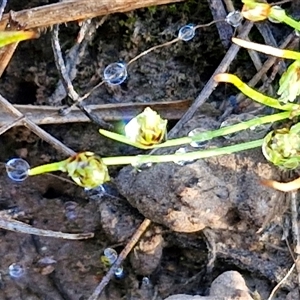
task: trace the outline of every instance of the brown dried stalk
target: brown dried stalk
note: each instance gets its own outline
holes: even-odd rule
[[[179,2],[184,0],[96,0],[68,0],[61,2],[52,4],[28,9],[17,12],[10,12],[10,14],[5,14],[0,23],[0,29],[4,29],[8,23],[11,17],[14,21],[19,23],[24,29],[36,29],[48,27],[57,24],[65,23],[73,21],[78,21],[82,20],[115,13],[126,12],[141,8]]]

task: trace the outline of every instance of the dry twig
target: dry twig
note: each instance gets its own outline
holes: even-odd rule
[[[97,300],[99,296],[112,277],[113,277],[115,272],[121,265],[124,259],[125,259],[132,249],[136,244],[142,235],[151,223],[152,222],[148,219],[144,219],[144,220],[132,237],[120,254],[118,258],[114,264],[107,273],[102,279],[102,280],[88,300]]]
[[[273,289],[270,295],[267,300],[271,300],[274,296],[277,291],[284,282],[290,275],[293,271],[295,267],[295,262],[290,269],[284,277]]]
[[[0,219],[0,228],[16,232],[30,234],[42,236],[52,237],[66,239],[73,240],[77,240],[88,239],[94,237],[94,233],[90,232],[91,233],[84,233],[72,234],[49,230],[39,229],[25,223],[12,219],[1,216]]]
[[[0,94],[0,106],[1,106],[11,115],[16,118],[20,118],[24,117],[21,122],[27,127],[31,130],[43,140],[47,142],[53,146],[56,149],[64,153],[69,156],[75,154],[75,152],[71,149],[66,146],[54,137],[42,129],[33,122],[27,117],[25,116],[19,111],[7,100],[2,96]]]
[[[0,23],[0,30],[4,30],[9,22],[10,18],[22,25],[24,29],[38,29],[52,26],[58,24],[74,21],[79,21],[109,14],[127,12],[141,8],[179,2],[184,0],[96,0],[98,1],[90,0],[69,0],[61,2],[43,6],[28,9],[16,12],[10,12],[10,14],[5,14]]]
[[[113,121],[130,120],[143,111],[148,106],[159,113],[164,118],[170,120],[179,120],[189,107],[191,103],[191,100],[179,100],[177,101],[149,102],[150,103],[124,103],[112,104],[90,105],[88,107],[97,117],[109,122]],[[58,124],[73,123],[90,122],[90,119],[80,111],[77,107],[73,107],[70,112],[70,113],[64,116],[59,115],[57,111],[63,108],[63,106],[58,107],[48,106],[26,105],[14,105],[15,108],[35,123],[40,125],[49,124]],[[4,126],[0,130],[0,135],[11,127],[19,125],[20,120],[17,122],[14,117],[0,110],[0,126]]]

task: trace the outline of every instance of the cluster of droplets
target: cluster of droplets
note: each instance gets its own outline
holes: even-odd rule
[[[253,139],[259,139],[264,137],[270,128],[272,124],[258,124],[258,125],[250,127],[249,129],[230,134],[224,135],[224,138],[233,141],[247,141]],[[221,123],[220,128],[223,128],[251,120],[259,119],[259,116],[255,116],[251,114],[247,113],[243,113],[243,114],[236,115],[232,115],[227,119]]]
[[[175,154],[183,154],[187,153],[191,151],[190,148],[195,149],[195,148],[199,150],[207,147],[208,141],[207,135],[205,133],[207,130],[203,128],[198,127],[190,131],[188,135],[192,140],[189,145],[190,146],[184,147],[182,147],[175,151]],[[195,161],[193,160],[176,160],[178,161],[173,161],[177,164],[182,166],[191,163]],[[201,137],[198,136],[201,135]]]
[[[115,62],[108,65],[105,69],[103,73],[103,77],[105,82],[111,85],[119,85],[123,83],[128,78],[127,64],[122,62]],[[192,24],[188,24],[180,28],[177,37],[174,41],[181,40],[187,42],[194,38],[196,29],[197,29],[203,26],[201,25],[196,26]],[[241,23],[243,19],[242,14],[238,11],[234,11],[229,13],[226,17],[224,21],[230,25],[234,27],[238,27]],[[149,53],[152,49],[147,49],[144,53]],[[170,44],[169,42],[165,44]]]
[[[106,248],[104,251],[104,256],[107,261],[110,267],[111,266],[116,262],[116,261],[118,257],[117,251],[112,248]],[[122,278],[124,275],[124,271],[122,266],[119,266],[115,271],[115,273],[114,273],[117,278]]]
[[[8,161],[5,166],[6,166],[6,170],[8,177],[14,181],[19,182],[24,181],[28,176],[28,172],[30,168],[29,164],[24,159],[18,158],[13,158]]]

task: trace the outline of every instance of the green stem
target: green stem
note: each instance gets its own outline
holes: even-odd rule
[[[103,163],[108,166],[113,165],[125,165],[129,164],[134,165],[140,165],[146,163],[152,163],[173,162],[193,160],[222,155],[228,154],[254,148],[259,147],[263,144],[263,139],[259,139],[261,140],[257,140],[236,145],[228,146],[220,148],[198,151],[187,153],[179,153],[167,155],[148,155],[128,156],[112,157],[102,158]]]
[[[285,10],[277,7],[272,7],[270,12],[269,17],[274,19],[282,23],[284,23],[288,25],[296,30],[300,31],[300,25],[298,21],[296,21],[292,18],[287,15],[286,16]]]
[[[99,132],[103,135],[111,139],[142,149],[146,149],[161,148],[189,144],[193,142],[201,142],[210,140],[214,138],[230,134],[253,127],[255,127],[263,124],[270,123],[289,118],[290,111],[280,113],[253,119],[248,121],[226,127],[221,128],[216,130],[203,132],[191,137],[184,137],[175,139],[167,140],[166,142],[156,145],[148,147],[141,145],[137,143],[134,143],[124,136],[119,134],[104,130],[100,129]]]
[[[66,170],[64,161],[59,161],[61,162],[56,162],[39,166],[32,168],[28,171],[28,175],[30,176],[42,174],[56,171],[60,171],[65,172]]]

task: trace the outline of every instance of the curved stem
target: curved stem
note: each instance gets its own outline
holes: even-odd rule
[[[29,169],[28,174],[30,176],[42,174],[56,171],[60,171],[65,172],[66,170],[65,165],[65,161],[59,161],[61,162],[56,162],[39,166]]]
[[[257,102],[267,106],[281,110],[292,111],[298,111],[300,107],[299,105],[295,104],[289,104],[281,105],[278,100],[267,96],[255,90],[242,81],[236,76],[232,74],[226,73],[222,73],[218,74],[214,77],[215,81],[220,82],[224,82],[231,83],[237,87],[243,94]]]

